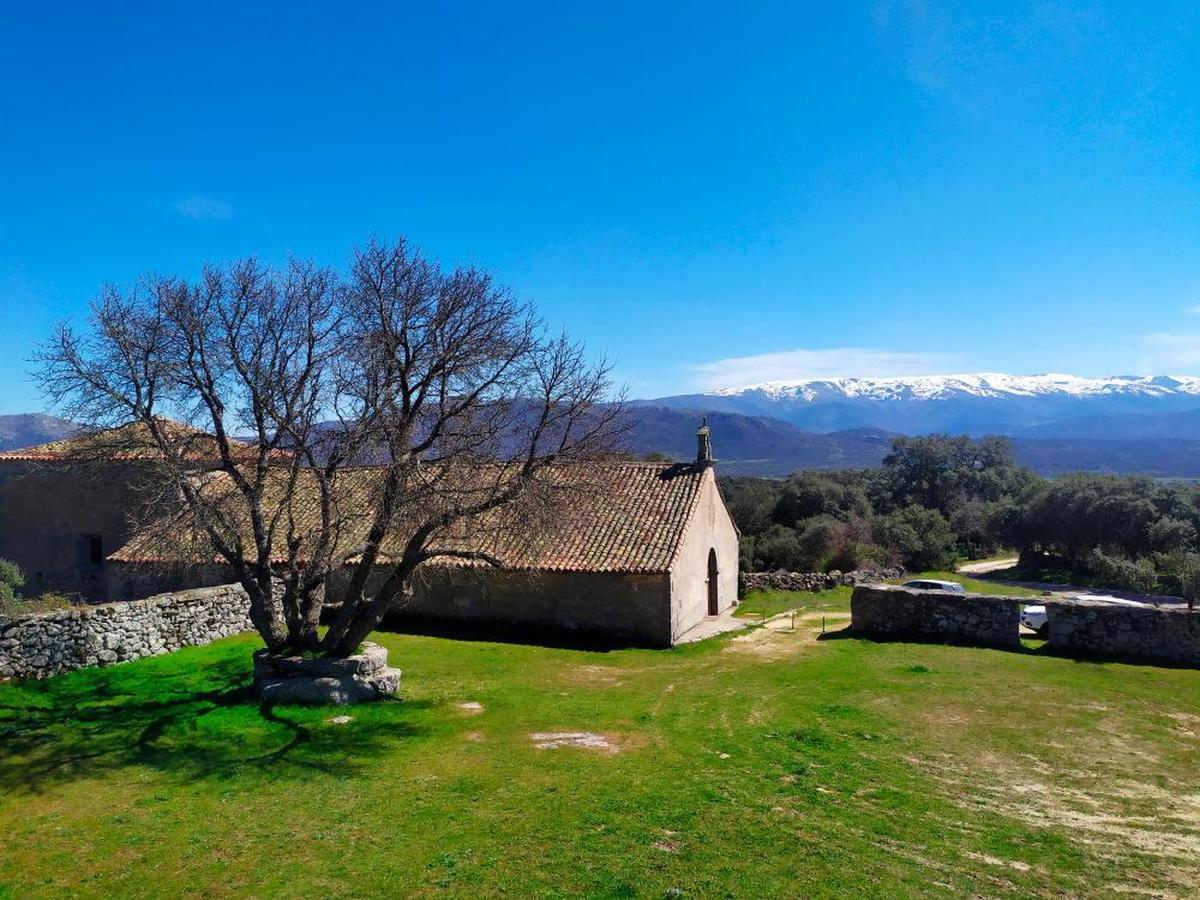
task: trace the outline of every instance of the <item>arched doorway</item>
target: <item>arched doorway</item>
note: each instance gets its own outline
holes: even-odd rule
[[[708,615],[717,615],[719,611],[719,589],[717,557],[714,549],[710,549],[707,567],[707,593]]]

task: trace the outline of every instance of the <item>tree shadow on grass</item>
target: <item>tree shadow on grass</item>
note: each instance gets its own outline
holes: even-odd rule
[[[402,614],[389,616],[385,621],[381,630],[399,634],[408,634],[441,638],[449,640],[516,644],[557,649],[578,650],[604,653],[619,650],[655,647],[653,644],[594,631],[523,625],[508,625],[501,623],[474,623]]]
[[[172,655],[109,668],[83,670],[40,682],[21,682],[0,686],[0,791],[10,794],[37,793],[53,785],[136,766],[150,767],[184,781],[215,779],[311,777],[315,773],[346,777],[365,770],[396,743],[428,732],[430,703],[388,699],[343,710],[330,707],[281,706],[259,702],[252,692],[249,647],[243,643],[186,650]],[[328,721],[341,712],[354,716],[349,725],[334,725]]]

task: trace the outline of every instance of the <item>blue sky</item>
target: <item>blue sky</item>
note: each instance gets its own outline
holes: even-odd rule
[[[882,0],[863,4],[686,3],[324,4],[11,4],[1,13],[0,54],[0,413],[41,408],[25,359],[58,318],[78,317],[104,282],[127,283],[148,270],[194,275],[202,264],[254,253],[273,261],[292,253],[336,264],[369,235],[406,235],[443,262],[482,264],[614,365],[633,396],[652,396],[772,378],[940,372],[1200,373],[1200,17],[1194,4],[975,4]]]

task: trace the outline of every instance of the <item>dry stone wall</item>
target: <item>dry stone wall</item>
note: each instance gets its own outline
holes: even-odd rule
[[[43,678],[87,666],[106,665],[164,653],[186,646],[203,645],[226,636],[254,630],[248,614],[249,602],[245,591],[238,585],[222,585],[159,595],[141,600],[75,608],[11,617],[0,616],[0,677]]]
[[[1196,667],[1200,666],[1200,613],[1190,612],[1184,608],[1132,607],[1098,603],[1085,600],[1064,600],[1046,602],[1048,645],[1058,650],[1078,655],[1087,655],[1142,658]]]
[[[743,594],[754,591],[774,590],[785,591],[819,591],[841,586],[852,586],[866,582],[875,582],[904,577],[905,571],[901,567],[871,571],[867,570],[819,572],[790,572],[783,570],[764,572],[743,572],[740,576],[739,591]]]
[[[852,630],[865,635],[1013,647],[1019,646],[1019,614],[1023,600],[1013,597],[973,594],[955,594],[939,591],[917,590],[887,585],[857,585],[851,597]]]

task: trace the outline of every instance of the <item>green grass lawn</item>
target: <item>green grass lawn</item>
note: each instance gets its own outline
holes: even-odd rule
[[[389,896],[693,897],[1114,895],[1123,891],[1189,896],[1200,887],[1200,671],[1077,662],[1044,654],[817,637],[821,617],[844,624],[846,592],[747,601],[801,606],[795,629],[761,628],[673,650],[590,651],[387,634],[377,636],[405,672],[401,700],[343,710],[259,706],[249,695],[251,638],[238,638],[134,663],[0,688],[0,896]],[[608,737],[614,751],[534,748],[528,735],[548,731],[592,731]],[[348,725],[329,722],[341,711],[354,717]],[[483,704],[481,713],[458,708],[467,700]]]
[[[735,611],[735,615],[755,619],[765,618],[791,610],[806,612],[847,612],[851,591],[850,587],[840,587],[829,590],[816,592],[765,591],[753,592],[743,597]]]

